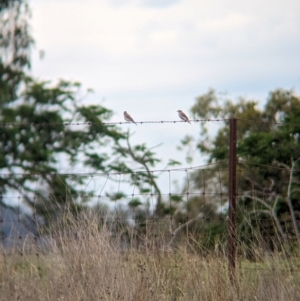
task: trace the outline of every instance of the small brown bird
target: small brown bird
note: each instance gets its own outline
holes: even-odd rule
[[[124,111],[124,118],[127,122],[131,122],[136,124],[137,125],[135,121],[133,119],[127,112],[128,111]]]
[[[177,110],[179,116],[182,120],[191,124],[188,117],[187,116],[182,110]]]

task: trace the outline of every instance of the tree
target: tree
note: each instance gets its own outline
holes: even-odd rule
[[[265,210],[272,204],[271,215],[275,221],[280,234],[283,239],[286,239],[286,235],[292,233],[300,240],[299,224],[300,226],[299,173],[300,145],[298,140],[300,128],[299,124],[300,118],[300,98],[291,91],[278,90],[271,93],[266,105],[263,113],[263,117],[269,124],[265,129],[252,133],[243,139],[239,145],[239,152],[245,159],[252,164],[258,164],[267,166],[269,167],[261,167],[255,178],[248,175],[247,179],[251,185],[256,185],[257,189],[257,202],[258,200]],[[287,229],[280,229],[280,223],[275,217],[275,212],[281,220],[285,219],[285,224],[292,222],[292,227],[284,227]],[[250,167],[249,163],[245,162],[246,166]],[[287,220],[284,216],[288,216]]]
[[[76,94],[80,84],[61,81],[53,87],[45,82],[37,82],[27,77],[23,81],[24,87],[20,98],[1,107],[0,111],[1,135],[0,147],[5,151],[1,153],[0,162],[0,170],[15,176],[1,176],[1,194],[3,195],[9,190],[19,191],[21,187],[24,192],[24,200],[32,207],[37,206],[36,200],[46,200],[45,190],[50,191],[52,197],[60,198],[60,204],[64,198],[62,191],[69,191],[70,195],[75,196],[80,194],[79,190],[73,188],[81,183],[79,178],[73,179],[73,187],[69,186],[67,178],[60,177],[60,186],[57,179],[58,167],[62,159],[74,166],[79,163],[94,170],[100,170],[105,171],[107,162],[111,159],[107,153],[107,149],[112,148],[112,144],[125,137],[117,127],[102,124],[112,116],[112,112],[103,106],[78,106]],[[35,184],[39,181],[44,182],[48,188],[40,190],[35,188]],[[21,173],[26,173],[26,177],[17,177]],[[31,198],[34,193],[35,198]]]
[[[91,171],[103,172],[132,170],[123,162],[129,153],[131,160],[140,163],[145,167],[149,166],[154,167],[158,161],[153,152],[148,151],[145,145],[130,147],[127,134],[115,125],[107,124],[114,112],[103,106],[99,105],[79,105],[79,100],[83,99],[90,91],[83,94],[80,83],[61,80],[54,84],[47,81],[37,81],[27,73],[30,63],[30,50],[33,44],[33,39],[30,35],[28,21],[29,10],[25,1],[19,1],[6,1],[2,3],[0,15],[0,75],[0,150],[0,188],[1,202],[10,193],[16,193],[33,211],[35,215],[43,216],[45,220],[54,221],[64,208],[75,213],[82,210],[84,203],[89,200],[89,195],[84,189],[85,178],[60,173],[60,167],[64,162],[70,167],[87,169]],[[127,141],[128,145],[127,150],[120,145],[122,140]],[[139,159],[140,155],[146,160],[144,164]],[[119,162],[117,167],[115,160]],[[152,184],[157,185],[153,180]]]
[[[228,175],[225,170],[220,177],[217,173],[221,166],[227,168],[228,154],[229,128],[226,120],[233,117],[238,119],[238,155],[239,175],[238,184],[239,194],[244,195],[239,198],[239,215],[241,226],[249,225],[256,226],[257,230],[262,232],[262,224],[261,219],[271,218],[272,222],[267,225],[269,234],[275,229],[281,238],[285,240],[289,232],[299,238],[300,204],[298,200],[299,182],[299,175],[298,167],[300,155],[300,145],[298,141],[300,126],[300,98],[292,91],[279,89],[270,93],[265,106],[262,110],[257,107],[258,102],[245,100],[241,98],[235,103],[229,100],[224,100],[217,96],[215,91],[211,90],[207,93],[197,98],[195,103],[191,110],[196,119],[218,119],[224,122],[219,128],[216,135],[212,138],[208,128],[211,122],[204,122],[201,126],[201,136],[197,146],[200,152],[208,156],[208,163],[215,163],[211,179],[219,177],[225,192],[228,184]],[[283,225],[289,220],[292,225],[292,229]],[[217,202],[216,198],[212,198],[211,202]],[[221,100],[225,102],[220,104]]]
[[[0,83],[0,107],[15,100],[24,74],[23,71],[30,67],[30,52],[33,42],[33,40],[29,32],[28,17],[29,13],[29,9],[26,3],[21,0],[18,1],[11,0],[1,1],[0,6],[0,66],[0,72],[1,76]]]

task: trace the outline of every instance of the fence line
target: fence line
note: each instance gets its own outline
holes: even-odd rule
[[[200,237],[209,237],[213,230],[208,227],[218,217],[224,223],[227,218],[228,202],[233,197],[241,200],[245,197],[260,197],[272,210],[276,203],[269,203],[265,198],[274,197],[274,192],[266,190],[262,191],[248,184],[248,186],[242,181],[244,172],[266,171],[271,170],[288,173],[300,171],[296,168],[287,166],[257,163],[250,160],[236,159],[236,179],[229,179],[229,185],[235,182],[237,191],[230,192],[221,176],[228,175],[229,158],[219,161],[203,165],[175,168],[159,169],[147,171],[152,175],[163,174],[168,178],[167,183],[160,193],[155,192],[152,185],[148,183],[149,191],[145,192],[138,191],[139,187],[134,180],[130,188],[126,187],[127,191],[122,194],[123,185],[127,185],[126,179],[121,179],[122,176],[137,176],[146,170],[138,170],[131,172],[70,172],[64,173],[42,172],[0,172],[0,180],[13,177],[22,178],[25,182],[28,176],[28,180],[35,184],[35,188],[30,192],[34,207],[30,214],[37,220],[36,207],[41,197],[52,205],[55,210],[55,198],[62,199],[68,197],[81,199],[97,200],[96,205],[103,201],[110,201],[112,210],[107,214],[99,217],[110,222],[131,221],[130,226],[134,224],[142,228],[135,228],[136,234],[141,229],[147,229],[147,237],[157,238],[158,234],[173,241],[174,237],[187,237],[195,233]],[[52,193],[50,185],[49,191],[40,191],[44,180],[43,176],[67,177],[68,182],[77,179],[86,180],[82,185],[83,192],[77,193]],[[262,208],[258,208],[260,204],[253,202],[253,211],[256,215],[252,218],[257,224],[250,225],[252,221],[248,213],[241,210],[243,203],[239,201],[233,215],[240,211],[236,219],[249,224],[253,233],[259,233],[260,228],[271,228],[273,224],[272,216],[267,219],[267,211]],[[6,208],[0,208],[0,230],[12,221],[21,224],[27,222],[20,208],[25,192],[20,181],[19,186],[3,195],[0,194],[0,203],[18,201],[16,215],[12,216],[9,221],[3,218]],[[65,123],[30,123],[26,124],[20,123],[0,123],[0,127],[49,126],[117,125],[125,125],[129,122],[106,122],[102,123],[80,122],[67,122]],[[130,209],[130,215],[118,216],[120,211],[117,207],[118,202],[134,200],[139,197],[143,198],[143,203]],[[184,173],[185,185],[180,192],[174,190],[172,183],[172,175],[176,172]],[[158,196],[163,198],[165,209],[170,211],[167,216],[155,216],[155,203]],[[290,125],[296,126],[299,124],[291,124],[276,122],[268,122],[261,120],[236,119],[236,121],[263,124],[268,124],[289,126]],[[138,124],[184,123],[184,121],[137,121]],[[197,119],[190,122],[229,122],[231,119]],[[198,178],[198,187],[195,187],[195,180],[191,181],[190,177],[198,172],[204,172]],[[234,247],[230,257],[232,268],[235,268],[236,253]],[[289,219],[278,220],[287,228],[293,224]],[[218,210],[223,213],[217,217],[213,215],[214,208],[209,205],[219,206]],[[150,225],[165,227],[159,232],[157,227],[152,232],[146,227]],[[287,198],[291,196],[290,192],[280,192],[277,196]],[[90,192],[92,180],[96,181],[94,190],[100,191],[100,193]],[[198,232],[189,231],[189,227],[193,221]],[[277,233],[276,230],[269,235],[275,242]],[[237,243],[236,233],[232,233],[232,243]],[[141,218],[139,208],[143,207],[146,213]],[[106,182],[98,184],[99,177],[104,177]],[[200,213],[193,215],[193,204]],[[2,244],[6,238],[0,232]],[[26,235],[20,234],[18,239],[25,239]],[[112,190],[105,190],[114,182]],[[232,218],[231,223],[237,224]],[[290,236],[293,231],[288,230]]]
[[[46,172],[26,173],[27,172],[19,173],[21,172],[11,173],[4,173],[0,172],[0,175],[5,175],[9,176],[10,175],[15,176],[21,175],[19,176],[30,175],[52,175],[73,176],[98,176],[119,175],[123,175],[141,173],[145,172],[147,170],[135,170],[137,171],[129,172],[100,172],[102,173],[94,172],[64,173]],[[216,162],[202,165],[192,166],[187,167],[175,168],[159,169],[149,170],[150,173],[163,172],[185,171],[196,170],[200,170],[206,167],[208,167],[216,165],[222,163],[229,161],[227,160],[224,160]]]
[[[0,123],[0,127],[17,126],[15,127],[30,126],[72,126],[93,125],[128,125],[132,124],[131,122],[123,121],[117,122],[74,122],[52,123]],[[178,120],[162,120],[158,121],[135,121],[136,124],[164,124],[169,123],[173,124],[178,123],[187,123],[186,121]],[[201,122],[220,122],[229,121],[229,119],[191,119],[190,122],[198,123]]]
[[[107,122],[75,122],[69,121],[71,122],[55,123],[45,123],[47,122],[39,123],[17,123],[13,122],[7,123],[0,123],[0,127],[6,127],[13,126],[11,127],[40,126],[72,126],[95,125],[133,125],[132,122],[123,121]],[[254,123],[261,124],[275,125],[294,126],[300,126],[300,124],[294,123],[279,122],[275,121],[257,120],[247,119],[235,118],[237,121]],[[184,123],[188,122],[181,120],[158,120],[150,121],[144,120],[146,121],[135,121],[135,123],[140,125],[147,124],[164,124],[171,123],[169,124]],[[213,122],[229,122],[232,118],[223,118],[216,119],[204,118],[202,119],[190,119],[189,121],[194,123]]]

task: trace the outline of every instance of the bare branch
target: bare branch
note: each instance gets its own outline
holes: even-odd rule
[[[256,213],[264,213],[271,215],[281,236],[282,238],[282,239],[286,240],[286,235],[283,230],[279,220],[276,213],[275,206],[273,206],[273,208],[269,205],[263,200],[254,196],[249,195],[245,195],[248,197],[256,201],[257,201],[266,207],[268,210],[259,209],[259,210],[252,211],[251,210],[251,214],[255,213],[255,212],[256,211]],[[276,204],[279,199],[278,197],[275,202]]]
[[[281,166],[288,170],[292,169],[291,168],[291,167],[283,163],[279,162],[275,160],[273,162],[277,164],[279,166]]]
[[[187,227],[197,220],[197,219],[202,218],[203,218],[204,215],[201,211],[197,216],[191,219],[185,223],[182,224],[173,231],[171,240],[170,241],[168,245],[169,247],[173,247],[171,246],[173,245],[176,238],[178,234],[183,228]]]
[[[262,199],[252,195],[244,194],[243,193],[243,197],[247,197],[260,203],[271,211],[272,211],[272,207],[266,202]]]

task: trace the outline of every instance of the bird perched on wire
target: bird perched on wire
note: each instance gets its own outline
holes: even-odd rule
[[[137,125],[135,121],[133,119],[127,112],[128,111],[124,111],[124,118],[127,122],[131,122],[136,124]]]
[[[188,117],[187,116],[182,110],[177,110],[179,116],[182,120],[191,124]]]

